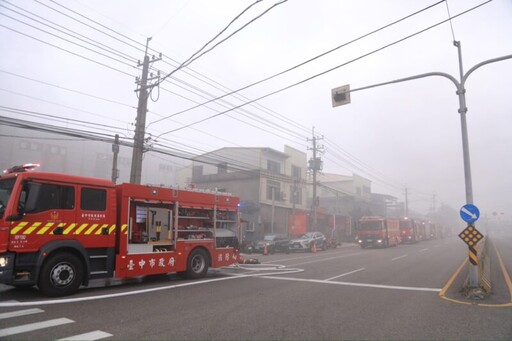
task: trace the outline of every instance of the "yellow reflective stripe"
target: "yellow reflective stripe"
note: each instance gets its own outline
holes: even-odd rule
[[[96,235],[100,235],[102,232],[103,228],[108,227],[108,224],[103,224],[95,233]]]
[[[15,234],[16,234],[29,223],[27,222],[20,222],[17,226],[12,229],[10,233],[14,235]]]
[[[44,227],[37,232],[38,235],[41,235],[46,233],[49,228],[53,226],[53,223],[47,223]],[[53,231],[52,232],[53,234]]]
[[[42,224],[40,223],[34,223],[33,225],[28,228],[28,229],[23,232],[23,234],[27,235],[30,234]]]
[[[128,233],[127,224],[123,224],[121,228],[121,231],[125,233],[123,234],[127,234]]]
[[[87,234],[85,235],[93,234],[98,235],[102,234],[102,230],[107,227],[108,231],[108,235],[115,231],[116,225],[114,224],[110,226],[106,224],[101,225],[101,228],[98,228],[99,224],[90,225],[86,223],[82,224],[77,228],[78,224],[74,223],[67,225],[67,223],[61,222],[56,226],[63,228],[65,228],[63,232],[64,235],[72,234],[76,235],[81,234]],[[56,225],[52,222],[47,223],[42,227],[43,222],[35,222],[27,228],[27,229],[21,233],[25,235],[35,234],[39,235],[43,235],[47,233],[49,229]],[[15,235],[17,234],[30,224],[30,222],[21,222],[11,229],[10,234]],[[125,223],[122,227],[122,231],[127,232],[127,226]],[[52,232],[49,234],[53,234],[53,230]]]
[[[85,223],[81,225],[74,233],[76,235],[81,233],[81,232],[89,225]]]
[[[87,235],[91,234],[94,229],[98,226],[98,224],[94,224],[84,233]]]
[[[74,223],[70,224],[64,231],[63,234],[66,234],[64,235],[68,234],[75,228],[76,224]]]

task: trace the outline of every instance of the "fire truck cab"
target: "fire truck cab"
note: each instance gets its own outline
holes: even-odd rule
[[[0,178],[0,283],[17,286],[28,286],[37,285],[40,291],[49,296],[64,296],[76,292],[81,285],[88,285],[90,280],[101,278],[126,278],[156,274],[177,273],[190,278],[204,277],[209,267],[219,267],[231,265],[238,260],[238,239],[240,228],[237,197],[224,193],[131,184],[114,185],[111,181],[56,173],[28,172],[17,166]]]
[[[400,239],[399,221],[398,219],[375,216],[362,216],[359,221],[357,233],[357,240],[361,248],[372,247],[381,247],[398,246]]]

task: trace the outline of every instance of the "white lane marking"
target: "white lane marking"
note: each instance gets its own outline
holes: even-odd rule
[[[295,253],[296,255],[303,254],[303,256],[300,256],[287,258],[275,260],[267,261],[265,263],[285,262],[289,261],[293,261],[297,260],[304,259],[318,258],[318,256],[322,256],[326,254],[332,254],[337,251],[334,250],[330,252],[326,251],[324,254],[324,251],[319,251],[318,255],[313,254],[308,251],[303,252]],[[368,253],[376,250],[367,250],[367,251],[363,253]],[[343,256],[337,256],[340,257],[345,257],[345,255],[341,255]],[[354,247],[358,247],[358,245],[354,245]],[[331,258],[326,258],[329,259],[333,259]],[[340,253],[342,252],[338,252],[338,254]],[[361,253],[356,253],[359,254]]]
[[[347,254],[345,255],[333,257],[323,258],[319,258],[311,261],[292,264],[288,265],[291,266],[295,266],[308,264],[326,261],[328,260],[339,259],[348,257],[352,256],[356,256],[364,253],[366,252],[359,252],[357,253]]]
[[[230,280],[240,278],[264,276],[286,274],[296,273],[305,271],[302,269],[284,268],[277,272],[272,271],[264,273],[235,275],[219,278],[189,282],[185,283],[166,286],[147,289],[136,290],[127,292],[121,292],[113,294],[109,294],[94,296],[89,296],[77,298],[58,299],[38,301],[24,302],[12,301],[8,303],[6,302],[1,302],[0,307],[14,307],[23,306],[46,305],[81,302],[128,296],[173,289],[190,286],[206,284],[214,282]],[[236,270],[236,267],[225,267],[228,269],[232,269]],[[245,268],[240,268],[243,270],[248,270]],[[274,265],[272,269],[276,269]]]
[[[401,256],[390,259],[393,261],[407,257],[409,255],[403,255]]]
[[[44,312],[43,310],[36,308],[32,308],[34,309],[29,309],[21,310],[10,312],[4,313],[0,313],[0,319],[5,319],[14,317],[18,317],[32,314]]]
[[[345,276],[358,272],[365,270],[365,268],[359,268],[361,269],[354,270],[343,274],[326,279],[325,280],[325,281],[329,281],[337,278]]]
[[[262,278],[270,279],[283,280],[315,283],[336,285],[347,286],[362,287],[377,288],[399,290],[417,291],[436,292],[440,292],[442,289],[434,288],[412,287],[399,286],[383,285],[362,283],[344,282],[331,281],[310,279],[293,278],[285,277],[263,276]]]
[[[32,323],[8,328],[0,329],[0,337],[5,337],[22,333],[57,326],[70,323],[74,323],[74,321],[66,318],[58,318],[60,319],[55,319],[42,322]]]
[[[419,252],[424,252],[429,250],[430,249],[427,248],[419,250]]]
[[[114,335],[101,331],[94,331],[92,332],[86,333],[78,335],[76,335],[64,338],[58,339],[55,341],[74,340],[82,340],[86,341],[93,340],[97,340],[109,337]]]

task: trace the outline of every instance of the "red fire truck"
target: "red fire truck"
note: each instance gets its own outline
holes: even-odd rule
[[[398,219],[375,216],[363,216],[359,221],[357,229],[357,239],[362,249],[371,246],[388,247],[393,245],[397,247],[400,242],[399,220]]]
[[[221,267],[231,265],[238,260],[238,240],[240,228],[237,197],[225,193],[169,188],[147,185],[126,184],[115,185],[112,181],[62,174],[28,171],[33,165],[12,168],[0,177],[0,283],[16,286],[28,286],[37,285],[40,291],[49,296],[61,296],[73,294],[82,285],[87,285],[91,279],[108,278],[122,279],[139,276],[172,273],[177,273],[188,278],[204,277],[209,267]]]
[[[400,230],[400,235],[402,243],[417,243],[420,239],[420,233],[419,222],[413,218],[405,217],[401,217],[399,222]]]

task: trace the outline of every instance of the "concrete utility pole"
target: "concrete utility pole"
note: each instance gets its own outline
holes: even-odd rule
[[[508,55],[484,61],[474,66],[465,73],[463,71],[461,45],[460,41],[454,41],[453,44],[457,49],[458,53],[459,71],[460,81],[451,75],[443,72],[432,72],[408,77],[355,89],[347,91],[354,92],[386,85],[398,83],[412,80],[434,76],[440,76],[449,79],[455,86],[459,101],[459,107],[458,111],[460,115],[462,139],[463,154],[465,181],[466,203],[473,204],[473,194],[471,173],[468,136],[466,118],[467,108],[465,94],[466,93],[465,84],[470,74],[482,66],[509,59],[512,59],[512,55]],[[478,266],[470,263],[469,268],[469,288],[475,288],[480,287],[478,272]]]
[[[112,182],[116,183],[116,181],[119,176],[119,172],[117,167],[119,150],[119,136],[120,135],[116,134],[114,143],[112,146],[113,156],[112,175]]]
[[[157,58],[153,56],[151,62],[148,55],[147,56],[148,45],[151,38],[147,38],[146,49],[143,63],[138,62],[138,65],[143,67],[141,80],[137,78],[136,82],[140,87],[134,91],[139,92],[139,97],[136,122],[132,160],[130,179],[130,183],[141,184],[142,163],[144,150],[145,134],[145,128],[147,108],[147,103],[150,90],[155,85],[147,85],[148,77],[149,64],[156,61],[161,60],[161,57]]]
[[[319,205],[319,199],[317,195],[317,173],[322,170],[322,162],[320,157],[317,157],[317,153],[323,152],[323,146],[318,146],[316,141],[323,139],[323,137],[320,138],[315,136],[314,128],[313,126],[312,132],[313,138],[307,141],[312,141],[312,148],[307,148],[313,151],[313,157],[309,161],[309,168],[313,173],[313,185],[312,208],[312,227],[313,231],[317,231],[317,209]]]
[[[408,217],[409,213],[408,206],[408,189],[406,186],[405,191],[405,217]]]

